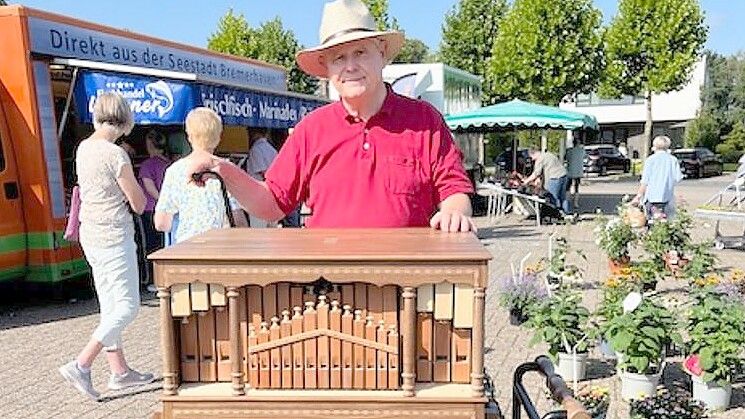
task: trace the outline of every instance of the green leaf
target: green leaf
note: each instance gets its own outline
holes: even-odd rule
[[[701,367],[705,370],[710,370],[714,365],[714,353],[713,349],[709,347],[705,347],[699,352]]]

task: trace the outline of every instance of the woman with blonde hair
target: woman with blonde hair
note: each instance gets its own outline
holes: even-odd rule
[[[211,229],[229,227],[225,205],[218,179],[207,179],[205,187],[197,187],[188,177],[187,170],[193,165],[194,151],[213,153],[219,143],[222,130],[222,123],[219,115],[209,108],[199,107],[190,111],[186,118],[185,125],[188,140],[193,152],[172,164],[166,171],[159,197],[155,209],[154,221],[156,229],[167,233],[172,228],[174,216],[178,215],[178,224],[176,229],[174,242],[181,242],[193,236]],[[245,226],[246,222],[242,212],[233,200],[230,210],[239,224]]]
[[[89,341],[76,359],[60,367],[59,371],[66,380],[83,394],[97,401],[99,393],[93,388],[90,371],[91,365],[100,352],[104,350],[112,374],[107,387],[112,390],[153,382],[153,374],[137,372],[129,367],[124,357],[121,336],[123,329],[135,319],[140,305],[139,280],[133,220],[130,210],[142,214],[145,204],[145,196],[135,177],[129,155],[114,142],[122,136],[130,133],[134,125],[132,113],[125,99],[117,93],[103,93],[96,100],[93,112],[94,133],[78,145],[75,159],[81,203],[79,215],[80,224],[79,239],[86,259],[90,265],[101,312],[100,322]]]

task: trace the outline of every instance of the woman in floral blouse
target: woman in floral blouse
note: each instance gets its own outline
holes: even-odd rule
[[[167,232],[171,230],[174,216],[178,214],[178,223],[175,233],[175,242],[180,242],[200,233],[213,229],[229,227],[225,206],[218,179],[208,179],[204,187],[198,187],[188,180],[187,169],[191,165],[192,153],[172,164],[166,171],[158,200],[155,209],[154,222],[157,230]],[[199,150],[213,153],[219,143],[222,130],[221,118],[211,109],[200,107],[192,110],[187,116],[185,123],[188,140],[193,150]],[[246,225],[243,213],[231,199],[231,209],[239,225]]]

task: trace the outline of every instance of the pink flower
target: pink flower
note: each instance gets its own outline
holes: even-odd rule
[[[684,361],[683,365],[686,370],[693,375],[697,376],[701,376],[703,374],[703,370],[700,364],[700,356],[696,354],[693,354],[688,357]]]

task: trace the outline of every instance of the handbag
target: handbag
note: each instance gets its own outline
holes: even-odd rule
[[[66,241],[79,241],[79,229],[80,225],[79,214],[81,202],[80,198],[79,185],[73,187],[70,205],[70,209],[64,234],[63,236]]]

